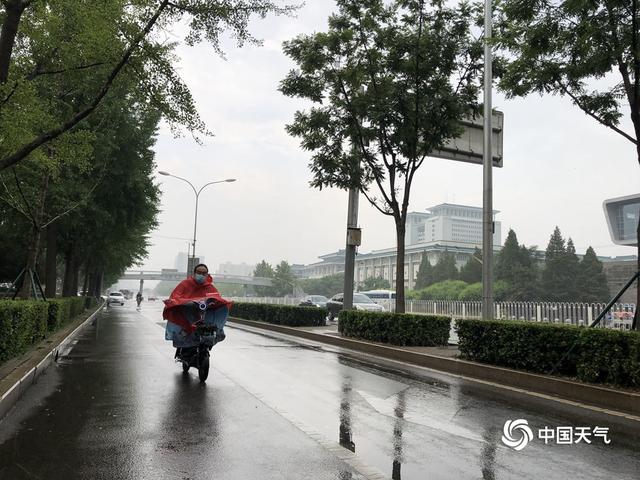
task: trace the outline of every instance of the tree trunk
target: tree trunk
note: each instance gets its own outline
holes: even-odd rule
[[[74,254],[72,258],[72,280],[70,296],[76,296],[79,289],[79,277],[80,263]]]
[[[50,225],[46,229],[46,255],[45,278],[46,287],[45,288],[45,293],[48,298],[53,298],[56,296],[57,284],[57,228],[55,223]]]
[[[32,291],[31,286],[31,276],[35,271],[40,250],[41,228],[42,219],[44,214],[45,205],[49,179],[49,174],[44,173],[39,197],[37,201],[35,217],[33,221],[31,238],[30,238],[24,275],[21,287],[17,295],[18,298],[27,299],[31,296]]]
[[[405,250],[405,225],[400,218],[394,218],[396,222],[397,244],[396,278],[396,297],[395,306],[396,304],[395,313],[405,313],[405,299],[404,276]]]
[[[0,30],[0,84],[6,83],[8,79],[10,64],[20,21],[22,15],[26,6],[22,0],[14,0],[7,2],[5,9],[5,17]]]
[[[97,299],[101,296],[103,288],[103,279],[104,275],[102,270],[98,270],[96,273],[96,285],[94,295]]]
[[[90,276],[89,268],[90,268],[89,260],[87,260],[85,264],[84,271],[84,276],[82,292],[83,296],[87,296],[89,278]]]
[[[635,330],[640,331],[640,278],[637,279],[636,286],[636,304],[634,318],[632,326]],[[640,218],[639,220],[637,230],[637,267],[637,271],[640,272]]]
[[[73,270],[73,245],[70,250],[66,253],[65,258],[65,269],[63,281],[62,296],[65,297],[72,296]]]

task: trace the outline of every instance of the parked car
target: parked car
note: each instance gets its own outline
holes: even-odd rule
[[[118,292],[111,292],[107,298],[107,305],[118,304],[122,306],[124,306],[125,302],[125,298],[122,292],[116,291]]]
[[[155,296],[148,296],[148,301],[156,301],[159,299]]]
[[[309,295],[300,300],[299,306],[306,306],[315,307],[326,308],[327,302],[329,301],[327,297],[320,295]]]
[[[353,293],[353,305],[356,310],[360,310],[378,312],[384,311],[384,308],[380,305],[376,303],[367,296],[361,293]],[[340,293],[335,295],[327,302],[326,306],[328,311],[327,318],[328,321],[332,321],[336,318],[343,307],[343,300],[344,294]]]

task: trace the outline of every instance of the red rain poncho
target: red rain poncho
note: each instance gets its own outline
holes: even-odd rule
[[[164,301],[165,305],[163,313],[163,318],[170,322],[179,326],[189,333],[192,333],[196,327],[189,322],[185,316],[180,306],[192,301],[200,301],[211,298],[216,299],[216,304],[215,309],[225,306],[231,308],[232,302],[222,298],[220,294],[213,284],[212,277],[208,274],[203,284],[198,284],[192,276],[180,282],[175,288],[171,294],[170,298]]]

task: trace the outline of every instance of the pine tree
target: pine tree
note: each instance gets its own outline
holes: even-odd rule
[[[550,301],[567,301],[571,294],[571,287],[572,281],[570,267],[571,262],[567,262],[568,257],[564,239],[561,234],[560,229],[556,226],[546,250],[545,259],[545,265],[542,272],[542,283],[541,287],[543,300]]]
[[[469,259],[465,265],[461,268],[460,273],[460,279],[465,282],[469,284],[477,283],[482,281],[482,255],[480,250],[476,248],[473,255]]]
[[[570,237],[567,242],[567,248],[566,255],[564,259],[565,276],[568,280],[566,301],[579,301],[578,279],[580,271],[579,259],[577,257],[574,244]]]
[[[513,279],[513,272],[515,268],[519,263],[521,255],[520,248],[516,234],[512,228],[509,231],[503,247],[497,257],[495,268],[495,272],[496,280],[503,280],[511,283]]]
[[[429,261],[427,253],[423,252],[421,261],[417,275],[415,286],[414,288],[417,290],[425,288],[434,283],[433,276],[433,267]]]
[[[589,246],[579,265],[579,272],[577,285],[578,291],[578,300],[585,302],[604,302],[610,300],[610,294],[607,282],[606,274],[604,272],[602,262],[599,261],[593,248]]]
[[[436,283],[447,280],[457,280],[459,273],[455,261],[454,255],[446,251],[440,256],[433,270],[433,282]]]
[[[533,257],[533,251],[524,245],[519,245],[516,233],[510,229],[502,249],[497,257],[495,270],[496,280],[503,283],[506,297],[509,300],[531,301],[538,297],[538,275],[536,266]]]

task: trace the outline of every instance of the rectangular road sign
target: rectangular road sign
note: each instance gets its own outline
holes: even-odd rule
[[[483,164],[483,115],[478,115],[475,117],[468,117],[461,122],[465,128],[464,132],[460,137],[449,140],[441,150],[433,151],[429,156],[457,161],[479,164]],[[494,110],[492,118],[492,133],[493,167],[503,167],[503,135],[504,113]]]

